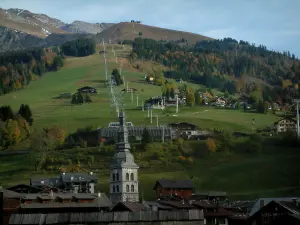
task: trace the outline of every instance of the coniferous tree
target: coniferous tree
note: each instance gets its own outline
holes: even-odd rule
[[[77,94],[73,94],[72,97],[71,104],[78,104],[77,99]]]
[[[116,83],[118,86],[122,84],[123,84],[123,80],[122,80],[118,69],[116,68],[114,68],[112,72],[112,74],[115,78]]]
[[[165,91],[165,96],[167,100],[170,98],[170,91],[167,87],[166,93]]]
[[[14,114],[10,106],[4,106],[0,107],[0,119],[5,122],[6,121],[10,119],[13,119],[14,118]]]
[[[31,109],[30,109],[29,105],[25,104],[26,105],[22,104],[19,109],[18,114],[22,116],[28,123],[30,125],[32,125],[33,121]]]
[[[79,92],[77,98],[77,103],[79,104],[83,104],[84,102],[83,96],[81,92]]]
[[[175,91],[173,87],[170,89],[170,97],[174,99],[175,97]]]
[[[149,143],[153,140],[152,139],[151,136],[149,132],[145,127],[142,134],[142,138],[141,142],[143,147],[144,147]]]

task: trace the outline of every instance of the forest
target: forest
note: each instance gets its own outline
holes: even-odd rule
[[[75,56],[84,56],[89,55],[95,53],[95,44],[92,40],[86,39],[78,39],[78,40],[67,42],[61,46],[55,46],[51,48],[36,48],[14,51],[5,52],[0,54],[0,95],[8,93],[14,91],[16,91],[26,86],[33,80],[40,79],[38,78],[47,72],[60,70],[59,69],[64,66],[64,55]]]
[[[130,56],[132,63],[137,59],[143,60],[153,60],[169,68],[165,73],[165,77],[177,79],[181,79],[204,85],[209,88],[216,88],[222,91],[226,91],[232,94],[239,92],[248,93],[259,90],[264,101],[275,101],[281,104],[286,103],[291,103],[293,99],[299,97],[300,63],[296,56],[287,52],[281,53],[269,50],[263,45],[256,46],[245,41],[237,41],[231,38],[225,38],[221,40],[205,41],[198,42],[195,46],[187,46],[179,45],[178,42],[166,42],[149,39],[136,38],[132,44],[133,50]]]
[[[0,56],[0,95],[21,89],[27,85],[33,80],[37,79],[45,73],[51,71],[57,71],[64,65],[62,53],[59,52],[59,48],[56,48],[57,52],[53,51],[50,49],[38,48],[33,49],[29,49],[20,51],[13,51],[2,53]]]
[[[65,55],[77,57],[82,57],[90,55],[95,53],[96,51],[96,44],[94,40],[92,39],[79,39],[71,41],[70,41],[63,44],[61,47],[62,50]]]

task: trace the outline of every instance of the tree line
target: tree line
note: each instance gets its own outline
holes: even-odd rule
[[[164,75],[169,78],[180,79],[192,82],[202,84],[210,88],[216,88],[222,91],[227,91],[232,94],[236,92],[250,93],[256,84],[251,78],[259,79],[268,84],[274,86],[270,90],[261,90],[268,94],[267,98],[272,98],[272,101],[281,101],[289,103],[294,98],[299,97],[299,93],[298,88],[300,80],[300,63],[294,55],[287,52],[281,53],[267,50],[265,46],[256,46],[245,41],[237,41],[230,38],[226,38],[222,40],[204,41],[199,42],[194,46],[181,46],[173,42],[165,42],[148,39],[137,38],[132,42],[133,50],[130,55],[130,60],[134,63],[136,59],[143,60],[153,60],[169,68]],[[264,89],[269,87],[265,85]]]
[[[67,42],[60,46],[55,46],[51,48],[33,48],[29,49],[5,52],[0,54],[0,95],[8,93],[14,91],[18,90],[26,86],[32,81],[37,79],[45,73],[52,71],[56,71],[64,66],[64,55],[79,57],[90,55],[95,53],[96,45],[94,41],[89,39],[79,39],[77,40]]]
[[[81,38],[79,39],[67,42],[63,44],[62,44],[61,48],[64,54],[69,56],[82,57],[90,55],[95,53],[96,51],[96,44],[94,40],[92,39],[85,39]]]
[[[19,109],[17,113],[14,113],[10,106],[4,106],[0,107],[0,150],[4,150],[24,140],[30,136],[31,131],[30,127],[33,123],[33,119],[31,111],[29,106],[27,105],[22,104]]]
[[[57,52],[52,51],[52,49],[38,48],[24,50],[7,52],[0,54],[0,95],[4,94],[21,89],[27,85],[32,81],[43,75],[46,72],[59,70],[64,64],[63,59],[63,53],[56,47]]]

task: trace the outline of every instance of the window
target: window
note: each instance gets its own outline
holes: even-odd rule
[[[131,176],[131,181],[135,180],[134,179],[134,174],[132,172],[130,176]]]
[[[129,173],[126,173],[126,179],[128,182],[129,178]]]
[[[126,185],[126,192],[129,192],[129,185]]]
[[[113,181],[115,181],[115,174],[113,172]]]
[[[113,186],[113,194],[115,191],[115,186]]]
[[[131,192],[134,192],[134,185],[131,185]]]
[[[119,181],[119,173],[116,173],[116,180]]]
[[[116,188],[116,192],[119,192],[119,185],[117,185]]]

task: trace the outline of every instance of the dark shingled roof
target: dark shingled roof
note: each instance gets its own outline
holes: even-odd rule
[[[300,208],[298,207],[297,206],[294,202],[284,201],[277,201],[277,203],[281,205],[283,207],[290,211],[291,213],[296,214],[300,214]]]
[[[48,204],[36,202],[28,204],[21,204],[21,208],[98,208],[96,207],[108,208],[112,207],[112,204],[108,197],[103,193],[102,192],[100,197],[96,197],[96,195],[90,194],[67,194],[67,196],[70,196],[75,197],[79,199],[87,199],[89,195],[89,197],[92,202],[84,203],[73,202],[63,203],[52,201]],[[53,200],[57,197],[62,195],[60,194],[58,195],[54,195]],[[30,194],[32,200],[34,200],[35,199],[33,193],[31,196]]]
[[[193,189],[194,187],[194,186],[191,180],[175,180],[159,179],[161,180],[157,180],[157,181],[154,188],[154,190],[159,183],[162,187],[162,188],[179,189]]]
[[[114,211],[115,207],[122,206],[123,206],[129,210],[129,211],[134,212],[140,211],[144,211],[148,210],[148,209],[145,204],[140,203],[136,202],[120,202],[116,204],[111,210],[112,211]]]
[[[21,194],[16,192],[5,189],[4,190],[1,186],[0,191],[1,192],[3,192],[3,198],[15,199],[16,198],[21,198],[22,196]]]

